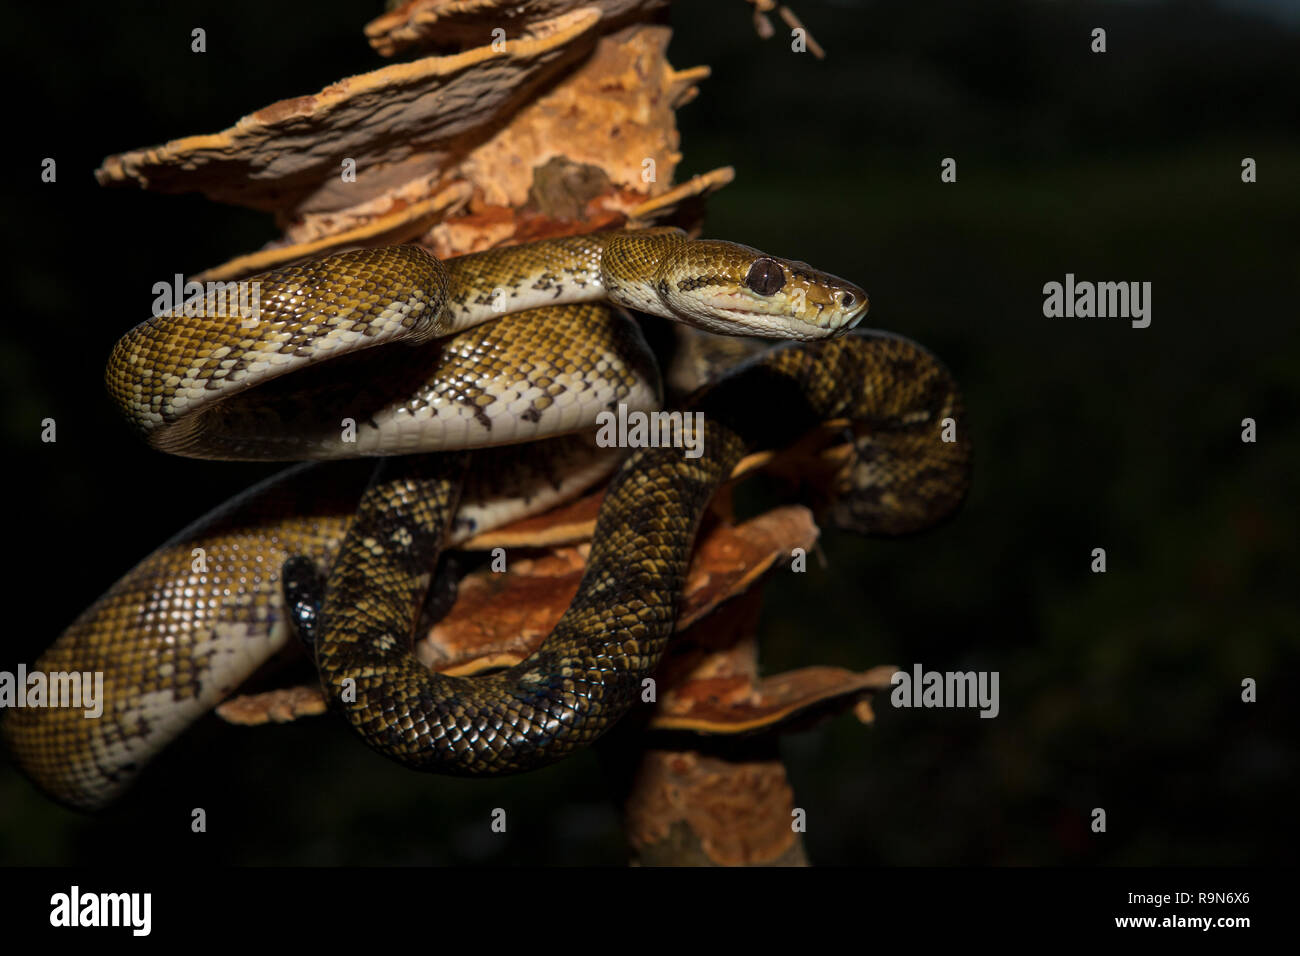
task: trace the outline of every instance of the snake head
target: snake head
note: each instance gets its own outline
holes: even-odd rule
[[[662,262],[659,279],[659,294],[673,311],[711,332],[809,340],[837,336],[855,327],[867,312],[870,303],[866,292],[850,282],[817,270],[802,262],[774,257],[747,246],[725,241],[700,240],[685,242]],[[749,331],[737,333],[737,325]]]

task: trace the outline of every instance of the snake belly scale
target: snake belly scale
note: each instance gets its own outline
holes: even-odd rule
[[[695,398],[704,416],[703,456],[687,461],[677,449],[640,449],[623,463],[603,504],[581,590],[555,632],[532,658],[509,670],[477,679],[453,679],[424,670],[410,654],[411,628],[437,549],[486,526],[544,509],[608,474],[621,457],[591,446],[594,413],[620,402],[651,408],[658,402],[657,377],[634,322],[595,302],[623,305],[717,332],[815,339],[840,336],[859,322],[867,306],[865,292],[833,276],[735,244],[688,239],[673,229],[556,239],[439,262],[415,247],[358,250],[263,275],[261,315],[251,327],[174,314],[145,322],[118,342],[107,369],[108,390],[137,431],[159,449],[195,457],[282,460],[397,455],[362,495],[365,470],[347,461],[295,470],[186,530],[135,568],[72,625],[37,664],[46,669],[101,669],[106,675],[105,715],[94,722],[54,709],[12,711],[1,728],[20,766],[47,792],[68,804],[91,809],[118,796],[146,760],[288,640],[280,567],[297,554],[325,573],[314,649],[326,694],[337,703],[345,681],[358,692],[342,710],[372,747],[411,766],[460,774],[503,773],[542,765],[595,739],[627,710],[667,642],[696,526],[711,493],[745,449],[778,445],[822,418],[851,417],[869,428],[853,509],[869,530],[900,532],[938,520],[962,499],[969,462],[968,444],[939,440],[939,421],[960,414],[960,399],[946,371],[922,348],[897,337],[855,335],[773,350]],[[340,413],[356,423],[354,441],[340,438]],[[214,562],[199,572],[190,558],[202,547]],[[466,448],[478,448],[462,492]],[[531,445],[493,447],[570,433]],[[522,493],[515,476],[538,478]]]

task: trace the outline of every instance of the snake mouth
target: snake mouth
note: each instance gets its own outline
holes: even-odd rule
[[[735,335],[735,331],[727,331],[727,322],[741,325],[751,330],[748,334],[766,337],[776,337],[807,341],[841,335],[855,327],[867,313],[865,295],[862,299],[862,305],[850,311],[834,310],[827,316],[828,306],[815,302],[815,314],[799,314],[789,310],[755,307],[754,300],[737,293],[719,293],[711,304],[710,330]]]
[[[857,327],[866,316],[869,310],[869,304],[865,297],[862,305],[856,309],[846,314],[840,324],[843,331],[848,331]]]

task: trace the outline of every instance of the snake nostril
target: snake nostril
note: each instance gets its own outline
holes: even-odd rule
[[[847,291],[841,292],[840,303],[842,308],[847,309],[853,308],[857,300],[853,293]]]

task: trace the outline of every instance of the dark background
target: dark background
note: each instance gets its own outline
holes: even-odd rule
[[[889,864],[1231,864],[1289,860],[1295,836],[1296,513],[1300,174],[1300,11],[1294,3],[796,2],[795,9],[830,54],[824,63],[753,35],[747,3],[715,1],[674,8],[673,64],[713,66],[699,98],[679,113],[685,176],[731,162],[738,179],[711,201],[707,232],[808,261],[864,284],[873,297],[869,324],[917,338],[950,364],[969,397],[977,455],[976,485],[956,522],[914,540],[862,540],[826,531],[827,568],[777,578],[768,590],[762,649],[768,672],[812,664],[999,670],[1002,715],[983,721],[972,711],[894,711],[881,700],[874,729],[843,718],[783,742],[814,862]],[[135,443],[102,394],[102,366],[114,339],[141,318],[139,289],[257,247],[276,233],[268,218],[201,199],[97,188],[90,173],[106,154],[224,127],[258,107],[382,64],[361,39],[367,4],[227,0],[60,8],[28,3],[7,10],[6,303],[0,335],[8,560],[0,670],[34,658],[85,605],[178,527],[274,468],[170,460]],[[122,803],[95,819],[50,804],[0,757],[0,863],[622,863],[618,817],[590,753],[520,779],[466,781],[411,774],[366,751],[337,719],[245,730],[208,719],[163,756]],[[1042,317],[1042,285],[1070,271],[1082,279],[1152,281],[1153,323]],[[509,834],[488,833],[491,808],[509,809]],[[191,807],[208,809],[209,834],[189,833]],[[189,53],[191,27],[208,29],[208,54]],[[1109,53],[1088,52],[1092,27],[1107,28]],[[1089,573],[1091,548],[1107,548],[1109,573]],[[39,182],[42,157],[59,160],[57,185]],[[958,159],[958,183],[940,184],[939,161]],[[1110,831],[1092,835],[1088,813],[1106,807]],[[58,444],[41,445],[39,421],[57,419]],[[1240,182],[1242,157],[1257,159],[1259,183]],[[1243,677],[1259,681],[1259,703],[1240,702]],[[1258,444],[1238,440],[1245,416],[1258,420]]]

